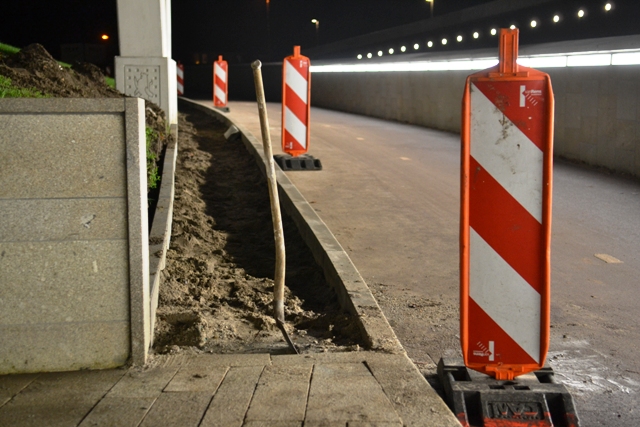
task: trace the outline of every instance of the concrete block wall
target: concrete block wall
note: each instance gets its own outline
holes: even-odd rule
[[[550,75],[556,100],[555,129],[555,154],[606,168],[640,177],[640,84],[638,80],[640,66],[606,66],[602,67],[575,67],[542,69]],[[465,80],[470,71],[422,72],[322,73],[312,74],[311,105],[425,126],[453,132],[460,132],[461,116],[461,103]]]
[[[546,70],[551,77],[556,100],[555,129],[555,154],[640,177],[640,80],[640,66],[608,66],[606,67],[575,67]]]
[[[135,363],[144,363],[149,342],[149,270],[146,186],[146,156],[143,101],[139,99],[2,99],[0,105],[0,260],[0,374],[106,368],[123,365],[131,356]]]

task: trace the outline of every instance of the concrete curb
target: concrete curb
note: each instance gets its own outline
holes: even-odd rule
[[[341,306],[355,316],[368,348],[391,353],[406,353],[365,282],[347,254],[331,232],[284,172],[275,164],[276,172],[282,206],[289,216],[294,220],[303,239],[311,250],[316,261],[321,267],[329,284],[337,293]],[[260,141],[242,126],[232,121],[228,114],[200,105],[187,98],[179,98],[179,105],[187,106],[206,113],[216,120],[228,126],[235,126],[241,133],[243,142],[247,149],[254,157],[264,175],[266,168],[266,162]]]
[[[166,254],[170,244],[175,186],[175,172],[178,147],[178,132],[177,125],[173,124],[170,130],[173,140],[166,148],[158,202],[149,234],[149,275],[150,297],[150,339],[149,350],[153,345],[155,323],[159,292],[161,271],[165,268]]]

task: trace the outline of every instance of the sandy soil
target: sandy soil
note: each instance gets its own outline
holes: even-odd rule
[[[154,349],[159,353],[192,352],[242,353],[262,352],[282,353],[290,351],[272,317],[271,309],[275,252],[267,186],[254,160],[240,142],[228,143],[223,138],[224,127],[197,110],[180,115],[175,205],[171,247],[168,252],[160,293]],[[328,287],[320,270],[291,220],[284,214],[284,229],[287,253],[286,290],[286,318],[292,338],[301,352],[346,351],[359,351],[361,341],[357,327],[351,316],[341,311],[335,293]]]
[[[32,44],[25,47],[17,54],[7,55],[0,54],[0,75],[10,79],[12,86],[19,88],[34,89],[47,97],[62,98],[121,98],[125,95],[106,85],[104,73],[96,66],[88,63],[74,63],[71,68],[63,67],[39,44]],[[164,150],[172,137],[167,131],[167,124],[164,111],[151,102],[146,101],[146,125],[154,130],[157,138],[150,142],[148,150],[156,155],[156,167],[160,167]],[[157,199],[157,189],[149,188],[149,199]]]

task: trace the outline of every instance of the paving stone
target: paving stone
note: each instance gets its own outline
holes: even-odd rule
[[[402,418],[406,425],[435,425],[443,427],[459,427],[459,423],[442,399],[428,383],[407,357],[402,355],[376,355],[367,359],[367,365]]]
[[[0,426],[25,427],[58,427],[65,427],[78,425],[104,395],[124,374],[123,370],[108,370],[104,371],[84,371],[48,374],[43,374],[12,400],[0,408]]]
[[[154,368],[147,370],[130,369],[114,387],[109,392],[108,397],[146,398],[157,398],[162,392],[167,385],[173,378],[180,367],[179,365],[173,365],[171,366]]]
[[[317,353],[297,355],[277,355],[271,356],[271,363],[274,365],[301,364],[330,363],[355,363],[364,362],[369,355],[375,354],[374,352],[361,352],[327,353]]]
[[[304,423],[293,421],[249,421],[242,425],[245,427],[302,427]]]
[[[212,398],[212,393],[206,392],[167,392],[160,395],[143,421],[140,427],[156,427],[160,426],[165,427],[197,427],[204,413]]]
[[[215,393],[228,370],[227,366],[214,366],[212,367],[199,365],[183,365],[174,377],[164,390],[166,392],[182,392],[186,391],[197,392],[208,392]]]
[[[351,364],[315,364],[309,395],[306,419],[310,422],[329,421],[327,422],[352,421],[375,422],[381,421],[396,423],[401,421],[393,406],[384,393],[381,387],[363,363],[355,363]]]
[[[240,367],[231,367],[225,376],[223,381],[215,395],[199,427],[241,427],[250,402],[261,374],[264,368],[261,366],[244,366]]]
[[[38,374],[25,374],[23,375],[10,375],[0,376],[0,407],[1,407],[38,377]]]
[[[197,364],[205,366],[225,366],[229,367],[236,366],[263,366],[271,364],[270,355],[267,353],[261,353],[257,354],[206,354],[194,356],[188,356],[185,358],[183,363],[188,364]]]
[[[98,403],[82,422],[79,427],[113,426],[122,427],[137,427],[155,402],[156,398],[140,398],[118,397],[105,397]]]
[[[260,378],[246,417],[246,421],[303,421],[304,417],[312,365],[294,365],[292,366],[267,366],[263,372]]]
[[[394,422],[367,422],[355,421],[351,421],[347,423],[347,427],[402,427],[403,425],[402,421]]]

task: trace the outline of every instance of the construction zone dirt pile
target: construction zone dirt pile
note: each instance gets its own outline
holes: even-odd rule
[[[32,44],[25,47],[15,54],[0,54],[0,76],[10,80],[11,88],[26,89],[39,92],[41,96],[59,98],[120,98],[126,96],[107,85],[105,77],[100,68],[92,64],[86,63],[74,63],[70,68],[59,64],[41,44]],[[151,131],[147,133],[153,136],[147,145],[148,155],[155,160],[155,167],[159,169],[164,151],[172,137],[168,130],[168,124],[163,110],[153,103],[146,101],[146,125]],[[154,188],[148,188],[152,193]]]
[[[172,239],[160,292],[154,348],[161,353],[191,352],[248,353],[256,352],[285,353],[289,350],[272,316],[273,276],[275,261],[274,240],[267,185],[255,161],[241,142],[229,143],[223,137],[224,127],[198,111],[189,111],[187,115],[180,114],[179,151],[177,165]],[[286,319],[292,339],[302,352],[351,351],[360,349],[361,340],[357,324],[351,316],[341,310],[334,292],[326,283],[321,271],[292,221],[285,214],[284,227],[287,254],[286,289]]]

